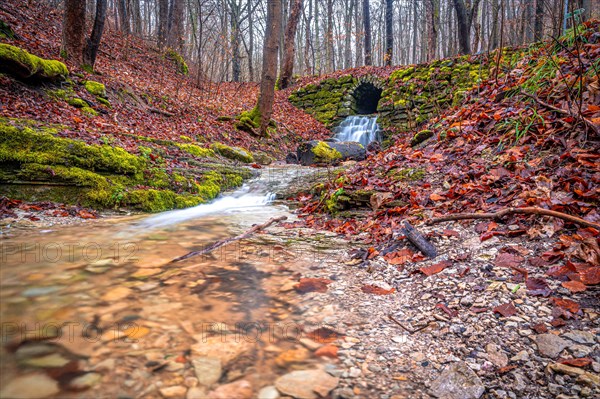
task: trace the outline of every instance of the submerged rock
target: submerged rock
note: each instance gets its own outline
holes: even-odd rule
[[[41,373],[36,373],[18,377],[8,382],[0,391],[0,398],[12,398],[35,399],[49,397],[58,394],[60,390],[57,382],[46,375]]]
[[[339,379],[330,375],[322,370],[315,369],[313,370],[306,370],[294,371],[284,375],[276,380],[275,385],[278,390],[284,394],[300,399],[314,399],[327,396],[330,391],[337,387]]]

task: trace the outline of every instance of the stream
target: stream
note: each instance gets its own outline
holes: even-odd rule
[[[298,338],[306,327],[297,304],[300,295],[293,290],[297,277],[317,264],[320,258],[334,252],[307,233],[272,226],[266,234],[256,234],[248,240],[235,242],[211,253],[172,265],[170,260],[219,240],[239,234],[253,225],[281,215],[294,219],[285,203],[275,200],[275,195],[296,178],[314,172],[311,168],[282,166],[265,169],[259,178],[249,182],[241,189],[205,205],[148,216],[143,215],[102,219],[78,225],[17,234],[1,238],[0,299],[0,318],[2,322],[2,345],[0,351],[0,396],[80,398],[187,397],[203,397],[208,391],[241,379],[250,383],[252,388],[237,386],[237,390],[250,389],[254,395],[263,387],[269,388],[277,377],[296,368],[325,367],[326,361],[315,357],[310,339],[301,344]]]

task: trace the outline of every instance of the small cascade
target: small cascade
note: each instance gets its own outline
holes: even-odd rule
[[[340,125],[333,130],[335,134],[334,139],[341,141],[349,141],[358,142],[366,147],[370,143],[374,141],[380,141],[380,135],[379,126],[377,123],[377,116],[359,115],[353,115],[347,117]]]

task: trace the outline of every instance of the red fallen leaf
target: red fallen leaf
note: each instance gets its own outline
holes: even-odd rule
[[[322,357],[337,358],[338,354],[338,347],[334,345],[325,345],[315,351],[315,355],[319,357]]]
[[[75,116],[72,118],[74,122],[78,123],[82,123],[84,121],[80,118]]]
[[[327,279],[321,278],[301,278],[298,284],[294,285],[294,288],[298,293],[303,294],[311,292],[315,292],[324,293],[328,291],[328,285],[332,283],[332,281]]]
[[[509,366],[505,366],[498,369],[497,372],[499,374],[504,374],[512,370],[517,368],[517,366],[515,365],[507,365]]]
[[[405,263],[410,261],[414,255],[414,252],[407,248],[405,248],[398,251],[392,252],[385,255],[384,258],[387,262],[393,265],[401,265]]]
[[[556,318],[551,321],[550,320],[550,324],[554,327],[561,327],[567,324],[565,320],[560,318]]]
[[[559,265],[553,266],[546,271],[546,275],[560,279],[566,280],[567,276],[574,274],[577,270],[571,262],[567,262],[565,266]]]
[[[438,273],[442,271],[446,268],[452,265],[452,261],[443,261],[438,263],[428,266],[421,267],[419,270],[427,276],[430,276]]]
[[[459,237],[459,233],[457,231],[449,229],[445,229],[443,232],[444,235],[448,237]]]
[[[548,330],[545,324],[541,323],[539,323],[532,326],[533,329],[536,333],[541,334],[548,332]]]
[[[262,166],[256,163],[254,163],[250,165],[252,166],[250,167],[257,169],[262,169]]]
[[[39,221],[40,219],[39,217],[33,216],[27,216],[27,220],[28,219],[32,221]]]
[[[581,367],[579,368],[585,367],[591,364],[593,359],[585,357],[584,358],[566,359],[559,359],[558,362],[559,363],[575,367]]]
[[[446,199],[445,197],[435,193],[431,193],[429,197],[432,201],[438,201]]]
[[[498,306],[493,309],[493,313],[497,313],[503,316],[504,317],[509,317],[515,315],[517,312],[517,310],[511,302],[507,302],[509,303],[503,304]]]
[[[460,277],[458,278],[461,278],[465,276],[470,270],[470,269],[471,268],[467,267],[461,271],[458,276]]]
[[[580,277],[583,284],[589,285],[593,285],[600,284],[600,267],[591,267],[587,269],[579,272]]]
[[[510,267],[514,270],[523,276],[524,279],[527,279],[528,277],[528,271],[526,269],[518,267]]]
[[[551,263],[555,263],[559,260],[564,258],[564,252],[555,250],[556,249],[552,249],[552,250],[544,252],[541,256],[541,258],[547,262]]]
[[[307,333],[307,337],[312,340],[316,342],[323,343],[330,343],[335,341],[344,337],[345,336],[333,330],[326,327],[322,327]]]
[[[395,288],[392,288],[388,290],[385,289],[374,285],[365,285],[361,287],[362,292],[371,294],[382,295],[387,295],[391,294],[395,292]]]
[[[476,314],[478,313],[482,313],[487,311],[489,309],[485,307],[475,307],[473,306],[468,310]]]
[[[379,254],[379,250],[378,252],[374,247],[370,247],[368,250],[368,255],[367,259],[371,259],[375,257]]]
[[[80,210],[77,214],[80,218],[87,219],[96,219],[97,217],[97,216],[85,210]]]
[[[520,265],[524,262],[524,258],[518,255],[504,252],[498,254],[493,264],[498,267],[516,267]]]
[[[549,263],[540,257],[533,257],[528,259],[529,264],[535,267],[539,267],[539,268],[548,266]]]
[[[580,305],[576,302],[569,299],[563,298],[553,297],[552,296],[551,301],[555,306],[563,309],[568,311],[572,313],[578,313],[580,309]]]
[[[542,296],[546,297],[550,295],[552,291],[545,280],[541,278],[527,278],[526,280],[527,294],[534,296]]]
[[[459,311],[448,308],[445,304],[441,303],[440,303],[436,305],[436,308],[440,308],[441,309],[447,314],[451,317],[456,317],[458,316],[458,312]]]
[[[566,282],[562,282],[561,285],[565,288],[566,288],[573,293],[582,292],[586,290],[587,289],[586,285],[580,282],[576,281],[568,281]]]
[[[181,355],[179,356],[175,359],[175,362],[182,363],[187,363],[187,360],[185,356]]]

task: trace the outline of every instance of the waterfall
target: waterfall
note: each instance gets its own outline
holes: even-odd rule
[[[349,116],[337,127],[333,130],[335,134],[334,138],[340,141],[349,141],[358,142],[366,147],[370,143],[374,141],[379,141],[380,137],[379,126],[377,123],[377,116],[353,115],[354,116]]]

